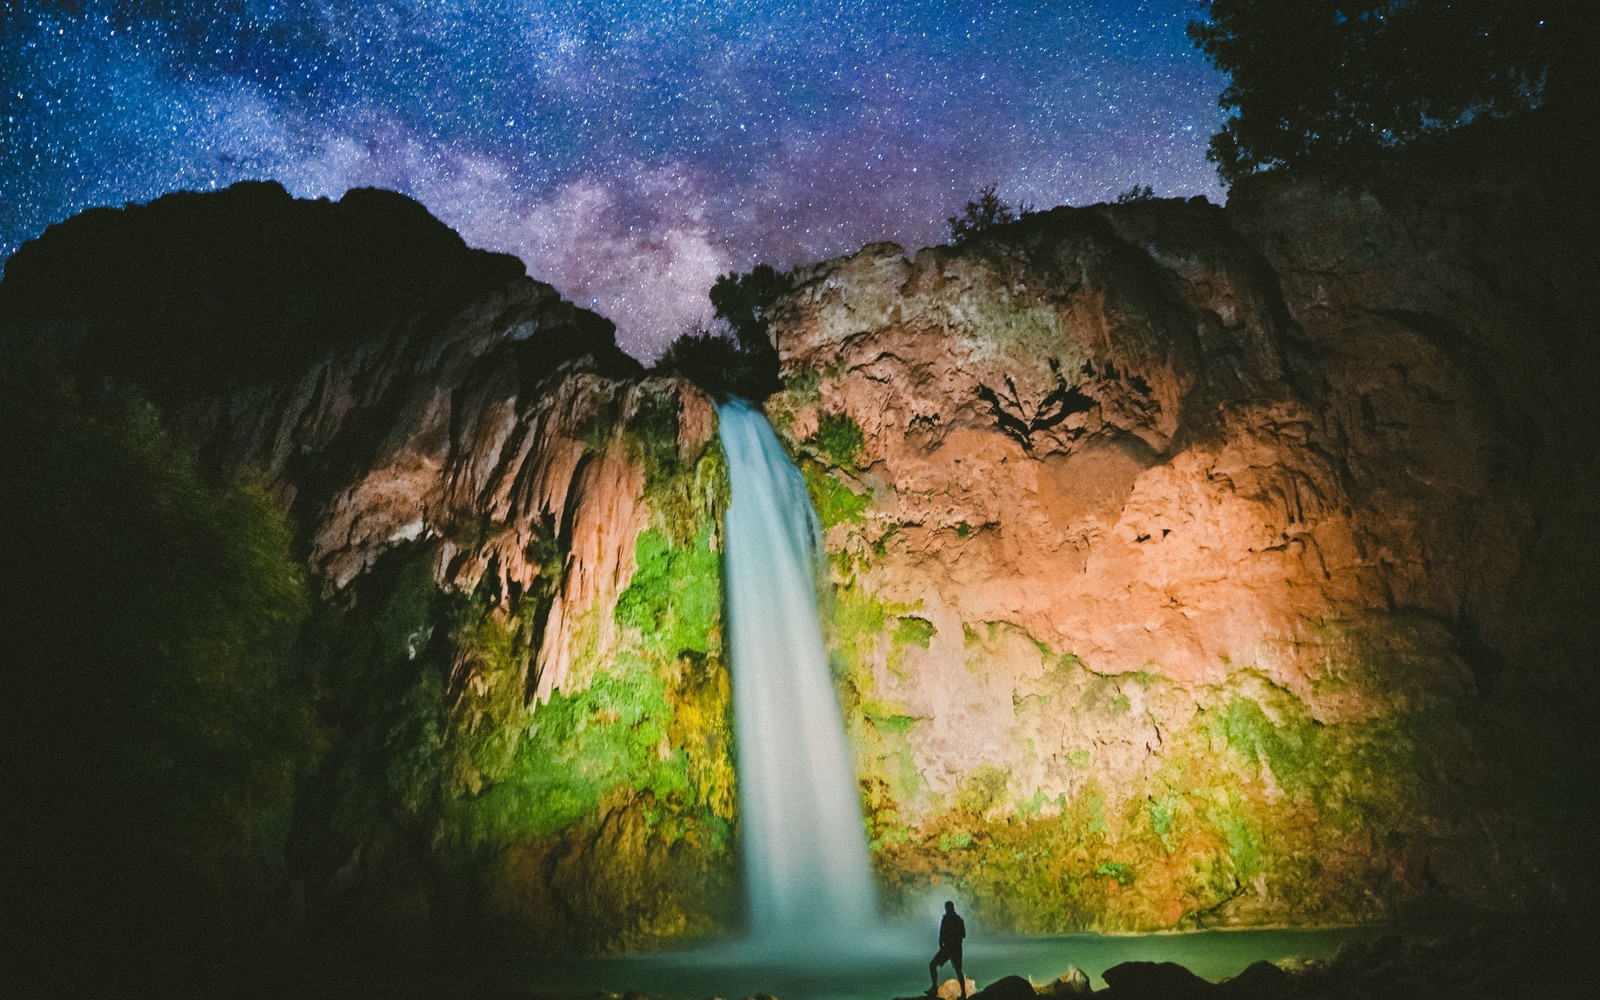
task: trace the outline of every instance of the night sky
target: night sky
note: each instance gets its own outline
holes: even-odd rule
[[[784,267],[851,251],[880,238],[918,247],[945,239],[945,218],[991,181],[1005,200],[1041,207],[1108,200],[1135,184],[1151,184],[1158,195],[1222,195],[1203,149],[1223,117],[1215,99],[1225,83],[1183,34],[1199,0],[1073,0],[1034,4],[946,0],[853,2],[470,0],[349,3],[321,0],[4,2],[0,35],[0,257],[73,212],[252,178],[277,178],[299,197],[338,196],[352,186],[387,186],[413,195],[473,244],[520,255],[531,273],[618,322],[621,346],[647,359],[707,313],[705,292],[717,274],[765,261]]]

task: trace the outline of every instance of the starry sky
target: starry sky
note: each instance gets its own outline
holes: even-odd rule
[[[989,182],[1005,200],[1038,208],[1108,200],[1138,183],[1164,196],[1223,195],[1203,150],[1223,118],[1215,100],[1225,83],[1183,34],[1200,0],[1061,0],[1039,3],[962,0],[275,0],[0,0],[0,258],[77,210],[273,177],[299,197],[337,197],[352,186],[389,186],[415,197],[473,244],[519,255],[531,274],[617,322],[620,345],[648,361],[679,333],[709,320],[706,291],[719,273],[767,262],[783,268],[848,252],[882,238],[913,248],[945,240],[946,219]]]

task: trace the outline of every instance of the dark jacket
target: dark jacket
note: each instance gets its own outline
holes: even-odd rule
[[[952,912],[944,915],[941,922],[939,934],[939,945],[941,949],[960,949],[965,935],[965,928],[963,918]]]

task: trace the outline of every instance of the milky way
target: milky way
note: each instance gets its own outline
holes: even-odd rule
[[[1106,200],[1135,184],[1151,184],[1159,195],[1221,195],[1203,148],[1222,117],[1215,100],[1224,83],[1183,35],[1196,0],[1021,3],[883,0],[877,3],[500,0],[350,4],[330,0],[30,3],[6,2],[0,34],[0,256],[82,208],[148,200],[172,189],[213,189],[246,178],[277,178],[300,197],[337,197],[352,186],[377,185],[410,193],[473,244],[520,255],[532,274],[616,321],[624,348],[648,358],[684,329],[707,320],[705,292],[718,273],[766,261],[786,268],[888,238],[914,248],[944,239],[946,217],[991,181],[1006,200],[1041,207]]]

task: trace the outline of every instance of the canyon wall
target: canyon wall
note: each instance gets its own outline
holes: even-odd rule
[[[1035,932],[1366,920],[1418,901],[1493,902],[1572,879],[1593,768],[1598,433],[1594,326],[1582,298],[1595,279],[1594,240],[1545,181],[1514,176],[1379,197],[1263,183],[1222,209],[1196,199],[1056,209],[914,257],[889,244],[795,271],[790,291],[767,311],[785,386],[765,407],[801,465],[825,526],[831,578],[825,621],[886,905],[903,914],[955,893],[982,927]],[[18,370],[42,343],[91,401],[107,385],[144,394],[205,477],[263,491],[287,516],[309,610],[283,666],[312,727],[287,760],[282,802],[227,802],[229,813],[278,816],[249,847],[271,888],[259,922],[302,937],[379,943],[626,949],[681,942],[738,926],[737,815],[721,613],[720,521],[728,489],[709,399],[681,377],[644,369],[615,349],[609,323],[562,300],[506,258],[473,252],[411,201],[381,192],[353,192],[338,204],[298,202],[270,184],[79,217],[18,252],[0,285],[0,333]],[[39,606],[71,607],[66,578]]]
[[[249,185],[75,217],[17,253],[0,288],[0,325],[19,382],[62,387],[67,440],[85,423],[124,439],[123,397],[150,410],[227,502],[231,490],[264,491],[288,517],[308,611],[292,649],[272,656],[287,705],[260,705],[259,730],[270,733],[281,708],[311,717],[279,760],[294,791],[272,799],[192,775],[171,791],[260,834],[239,848],[255,872],[223,871],[196,891],[225,899],[223,922],[243,934],[393,947],[506,945],[544,950],[632,948],[709,935],[737,920],[736,814],[727,675],[721,641],[720,526],[727,485],[710,399],[679,378],[650,374],[615,347],[610,322],[571,305],[508,258],[471,250],[411,200],[386,192],[353,191],[338,203],[295,201],[278,185]],[[177,705],[226,703],[238,681],[223,667],[236,653],[218,641],[202,653],[216,676],[163,676],[151,697]],[[85,721],[43,734],[27,757],[41,784],[60,783],[62,747],[95,727]],[[219,833],[173,815],[154,820],[147,839],[187,848]],[[35,897],[100,899],[116,890],[90,879],[39,884]],[[118,865],[143,841],[112,836],[94,849]],[[50,718],[53,688],[21,684],[40,719]],[[52,621],[39,627],[43,647],[82,624]],[[114,756],[128,734],[82,735]],[[170,542],[113,538],[110,544],[156,551]],[[35,603],[64,608],[73,598],[65,586]],[[157,762],[138,780],[177,781]],[[238,882],[250,882],[254,901],[238,905]],[[76,825],[66,809],[42,828]],[[50,537],[55,523],[18,526]]]
[[[902,907],[953,888],[987,924],[1029,931],[1369,920],[1426,896],[1484,903],[1520,896],[1558,869],[1544,806],[1593,752],[1577,702],[1592,705],[1599,443],[1592,392],[1594,324],[1576,290],[1593,284],[1593,235],[1559,221],[1562,207],[1533,181],[1401,200],[1263,184],[1225,210],[1201,201],[1149,201],[1038,213],[961,245],[907,253],[887,243],[799,271],[772,324],[787,388],[767,405],[801,459],[829,529],[834,662],[851,720],[879,874]]]

